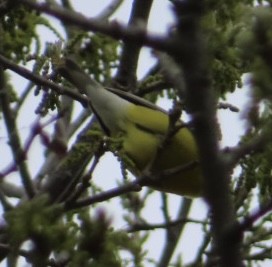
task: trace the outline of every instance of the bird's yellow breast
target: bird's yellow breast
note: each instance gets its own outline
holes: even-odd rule
[[[202,180],[198,164],[193,164],[198,161],[198,153],[194,138],[190,130],[186,127],[182,128],[172,137],[167,142],[162,149],[158,150],[168,130],[169,117],[164,113],[140,106],[134,106],[127,112],[125,131],[123,145],[123,150],[134,163],[139,171],[143,171],[149,164],[154,173],[162,174],[166,170],[172,170],[177,167],[181,167],[192,163],[191,167],[185,170],[180,171],[168,176],[154,180],[152,187],[161,191],[169,192],[181,195],[192,196],[200,196],[202,189]]]

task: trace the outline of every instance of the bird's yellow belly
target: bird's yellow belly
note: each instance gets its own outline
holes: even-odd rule
[[[200,196],[202,193],[202,180],[200,170],[197,162],[198,160],[196,145],[192,135],[188,129],[182,129],[172,138],[169,141],[162,149],[158,150],[164,136],[155,135],[146,131],[139,129],[133,125],[130,126],[133,128],[128,128],[127,132],[124,138],[123,150],[134,163],[137,170],[130,170],[137,175],[142,171],[146,169],[150,171],[151,170],[154,179],[150,181],[149,185],[155,189],[180,195],[191,196]],[[177,168],[180,167],[179,172],[174,172],[170,175],[162,176],[166,170],[173,171],[173,168]],[[182,170],[182,166],[189,165],[191,166],[185,170]]]

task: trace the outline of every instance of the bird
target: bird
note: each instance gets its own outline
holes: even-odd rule
[[[156,190],[190,198],[201,197],[203,193],[203,181],[201,171],[199,164],[199,155],[197,145],[191,129],[180,121],[182,126],[175,130],[172,134],[168,134],[169,130],[170,117],[167,111],[144,99],[118,89],[106,88],[94,80],[86,73],[79,66],[75,61],[69,58],[62,58],[62,62],[57,64],[56,69],[59,74],[73,85],[82,94],[86,94],[89,100],[90,107],[105,134],[112,137],[121,136],[122,140],[121,152],[133,162],[132,166],[127,165],[129,169],[137,178],[150,173],[150,179],[147,179],[147,185]]]

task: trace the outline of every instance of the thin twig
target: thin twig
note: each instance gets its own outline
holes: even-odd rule
[[[34,84],[30,82],[23,92],[20,96],[18,100],[14,109],[14,117],[17,118],[19,113],[20,109],[24,103],[27,98],[27,97],[31,91],[32,87],[33,89]]]
[[[171,227],[167,228],[167,233],[166,231],[167,236],[166,243],[159,261],[158,267],[168,267],[173,254],[178,243],[180,237],[185,227],[186,223],[186,221],[182,222],[182,221],[178,224],[174,225]],[[180,203],[179,211],[178,212],[177,216],[180,220],[185,219],[186,219],[189,213],[192,204],[192,200],[190,199],[183,198]]]
[[[127,231],[131,233],[132,232],[143,231],[159,229],[167,229],[174,226],[178,225],[182,223],[187,223],[202,224],[202,226],[205,222],[198,220],[187,218],[180,218],[182,219],[173,220],[165,223],[151,224],[143,224],[139,223],[137,224],[133,224]]]
[[[125,0],[112,0],[112,2],[105,8],[104,8],[102,12],[96,16],[96,19],[99,20],[103,20],[107,19],[115,13],[115,12],[121,5],[124,1]]]
[[[74,193],[66,200],[68,207],[70,202],[71,203],[72,203],[79,199],[83,193],[87,190],[90,185],[90,181],[92,178],[93,173],[99,162],[101,157],[104,153],[103,145],[101,142],[100,146],[94,156],[94,158],[91,166],[89,170],[85,176],[84,175],[81,183]]]
[[[211,240],[211,235],[212,234],[206,233],[205,237],[202,242],[202,244],[199,248],[197,253],[196,254],[195,260],[193,262],[192,266],[201,266],[203,255]]]
[[[244,259],[247,261],[262,261],[266,259],[272,259],[272,254],[271,252],[272,248],[270,247],[268,247],[259,252],[246,256],[245,257]]]
[[[41,125],[38,120],[32,127],[32,131],[30,135],[28,137],[26,141],[23,149],[23,156],[20,157],[20,162],[25,160],[25,156],[24,155],[27,155],[36,136],[38,135],[40,136],[42,140],[44,145],[53,150],[55,150],[54,146],[51,145],[49,139],[49,137],[44,133],[42,129],[52,122],[58,118],[56,117],[53,118],[48,121],[50,122],[48,122],[42,125]],[[0,172],[0,178],[6,177],[8,175],[13,172],[17,170],[17,168],[16,164],[13,163],[8,166],[8,167],[3,170],[5,171]],[[55,152],[59,152],[59,150],[57,148]]]
[[[253,212],[242,221],[237,227],[237,229],[240,233],[240,234],[252,227],[255,222],[267,213],[272,211],[272,198],[270,201],[260,207],[260,208]]]
[[[168,84],[177,90],[179,97],[181,102],[183,102],[185,97],[185,86],[184,75],[182,70],[178,65],[173,58],[166,53],[158,52],[157,51],[153,54],[158,58],[160,67],[160,70],[164,77],[164,78]]]
[[[5,212],[14,208],[14,206],[7,200],[6,196],[2,190],[0,190],[0,201],[2,205],[2,207]]]
[[[128,184],[109,190],[98,195],[87,198],[74,203],[68,203],[64,206],[66,210],[70,210],[85,207],[93,204],[96,203],[102,202],[121,195],[131,192],[133,192],[141,190],[141,186],[139,186],[139,184],[138,180],[137,180]]]
[[[169,82],[163,81],[154,81],[156,82],[149,83],[141,89],[141,88],[136,91],[135,90],[135,94],[141,97],[145,96],[147,94],[156,92],[160,92],[169,87],[170,86]]]
[[[77,172],[73,175],[72,179],[68,183],[63,186],[63,190],[62,191],[58,196],[55,201],[55,203],[60,203],[66,200],[71,194],[71,193],[75,188],[75,187],[82,176],[81,176],[86,166],[90,161],[93,155],[89,155],[89,157],[84,158],[80,166],[78,166]]]
[[[220,102],[219,104],[218,102],[217,108],[220,109],[228,109],[233,112],[239,112],[239,108],[229,103],[224,103]]]
[[[68,129],[68,138],[71,138],[74,134],[79,128],[90,116],[91,115],[91,111],[88,109],[84,109],[78,116],[70,125]]]
[[[262,151],[265,146],[271,141],[271,126],[270,124],[265,127],[265,128],[262,132],[262,133],[258,135],[253,137],[251,140],[244,144],[239,145],[238,147],[232,148],[227,148],[225,151],[230,154],[230,157],[228,163],[231,166],[235,166],[239,160],[240,160],[247,155],[251,154],[252,153],[257,153],[258,151]]]
[[[171,219],[169,212],[168,197],[168,195],[164,193],[161,193],[162,199],[162,214],[165,222],[168,223],[172,220]]]

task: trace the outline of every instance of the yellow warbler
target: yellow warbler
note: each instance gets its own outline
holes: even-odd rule
[[[202,195],[202,178],[200,169],[197,163],[198,159],[197,147],[193,136],[190,130],[186,127],[182,127],[167,139],[161,148],[161,145],[169,130],[169,116],[166,111],[147,101],[128,93],[114,89],[107,90],[81,70],[75,62],[69,59],[65,59],[62,63],[57,66],[59,73],[76,87],[81,93],[85,93],[90,98],[90,105],[92,110],[106,134],[112,136],[118,136],[122,134],[123,141],[122,146],[122,150],[129,159],[135,164],[136,168],[130,169],[133,173],[139,176],[142,172],[150,167],[155,177],[158,173],[158,179],[151,179],[150,186],[155,189],[180,195],[193,197]]]

